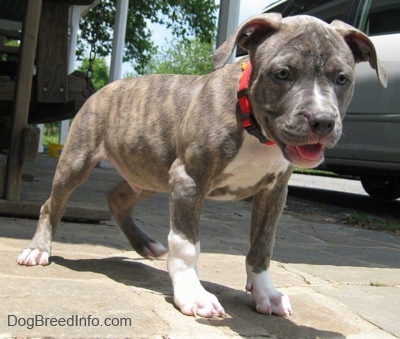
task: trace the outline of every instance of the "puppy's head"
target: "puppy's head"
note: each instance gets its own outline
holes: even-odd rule
[[[340,21],[335,21],[329,25],[318,19],[308,16],[298,16],[282,19],[280,14],[272,13],[254,17],[243,23],[233,35],[214,53],[214,68],[220,68],[225,64],[236,44],[248,51],[253,70],[251,76],[249,87],[249,97],[253,107],[255,117],[266,137],[276,142],[287,159],[297,167],[315,167],[324,160],[324,149],[333,147],[339,139],[342,131],[342,120],[353,95],[354,83],[354,69],[357,62],[368,61],[385,88],[387,83],[386,72],[378,60],[375,49],[369,38],[360,31]]]

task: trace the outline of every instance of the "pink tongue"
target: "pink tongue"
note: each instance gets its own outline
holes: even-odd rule
[[[323,148],[321,144],[311,144],[309,145],[297,146],[295,147],[299,154],[304,158],[310,160],[317,160],[320,158],[323,151]]]

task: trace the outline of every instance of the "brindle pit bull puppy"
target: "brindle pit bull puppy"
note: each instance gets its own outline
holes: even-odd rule
[[[271,283],[268,270],[274,245],[275,229],[285,203],[288,182],[293,166],[312,168],[324,160],[324,149],[333,147],[341,136],[342,119],[351,100],[354,86],[354,69],[357,62],[368,61],[383,85],[387,83],[385,71],[379,62],[373,45],[366,35],[338,20],[329,25],[315,18],[304,16],[283,18],[278,14],[264,14],[249,18],[215,53],[215,71],[205,76],[155,75],[121,80],[110,84],[90,97],[75,118],[55,174],[51,196],[42,207],[36,232],[30,244],[22,252],[17,260],[20,265],[49,265],[52,237],[64,212],[66,203],[73,190],[87,179],[93,168],[100,160],[109,160],[124,178],[123,182],[108,194],[108,203],[112,214],[136,251],[145,257],[158,257],[167,251],[161,244],[149,238],[134,222],[131,212],[137,202],[157,192],[170,192],[170,222],[168,268],[173,284],[175,305],[185,314],[207,317],[226,315],[224,310],[215,296],[205,290],[198,279],[196,264],[200,252],[199,231],[200,212],[205,199],[234,200],[254,196],[251,223],[250,246],[246,259],[247,281],[246,290],[250,292],[257,312],[266,314],[289,315],[292,311],[288,297],[275,289]],[[240,112],[237,96],[243,61],[224,66],[237,44],[249,52],[249,67],[239,95],[252,110]],[[256,137],[243,128],[248,127]]]

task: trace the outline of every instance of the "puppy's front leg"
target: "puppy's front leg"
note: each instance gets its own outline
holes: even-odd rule
[[[274,288],[270,280],[269,273],[269,268],[273,250],[275,238],[275,230],[286,201],[287,191],[287,183],[290,176],[291,169],[279,176],[275,185],[272,189],[265,189],[254,196],[252,212],[251,229],[250,248],[246,258],[246,263],[247,279],[246,290],[251,292],[254,305],[258,313],[269,314],[274,314],[284,316],[292,313],[292,308],[288,297]]]
[[[172,280],[174,293],[174,302],[183,314],[206,317],[224,316],[224,310],[215,296],[204,289],[199,280],[197,274],[197,262],[200,251],[199,232],[199,225],[200,213],[205,197],[204,187],[200,187],[199,183],[192,177],[187,174],[184,164],[178,159],[171,168],[170,173],[171,199],[171,227],[168,239],[169,246],[168,269]]]

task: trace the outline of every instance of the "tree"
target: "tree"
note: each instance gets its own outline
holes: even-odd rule
[[[146,64],[157,50],[151,40],[151,32],[147,26],[148,22],[163,24],[172,31],[173,36],[181,39],[184,44],[188,44],[189,38],[195,36],[202,42],[209,43],[213,40],[216,29],[216,11],[218,7],[213,0],[130,0],[129,5],[125,46],[124,61],[135,61],[134,68],[138,74],[142,74]],[[80,24],[81,36],[78,43],[78,56],[81,57],[86,54],[93,41],[93,34],[98,41],[96,45],[97,55],[106,56],[110,54],[112,46],[112,34],[114,26],[116,7],[116,0],[102,0],[99,5],[91,10]]]
[[[143,73],[146,74],[205,74],[211,72],[213,67],[212,62],[212,57],[214,48],[212,43],[202,43],[199,38],[189,39],[188,44],[183,44],[181,40],[174,40],[168,44],[168,47],[163,47],[160,52],[152,56]]]
[[[99,58],[97,57],[93,62],[92,67],[93,71],[93,75],[92,80],[95,90],[98,90],[103,87],[108,83],[109,79],[109,68],[106,62],[105,58]],[[82,62],[78,69],[86,73],[88,69],[89,65],[89,61],[86,57]]]

